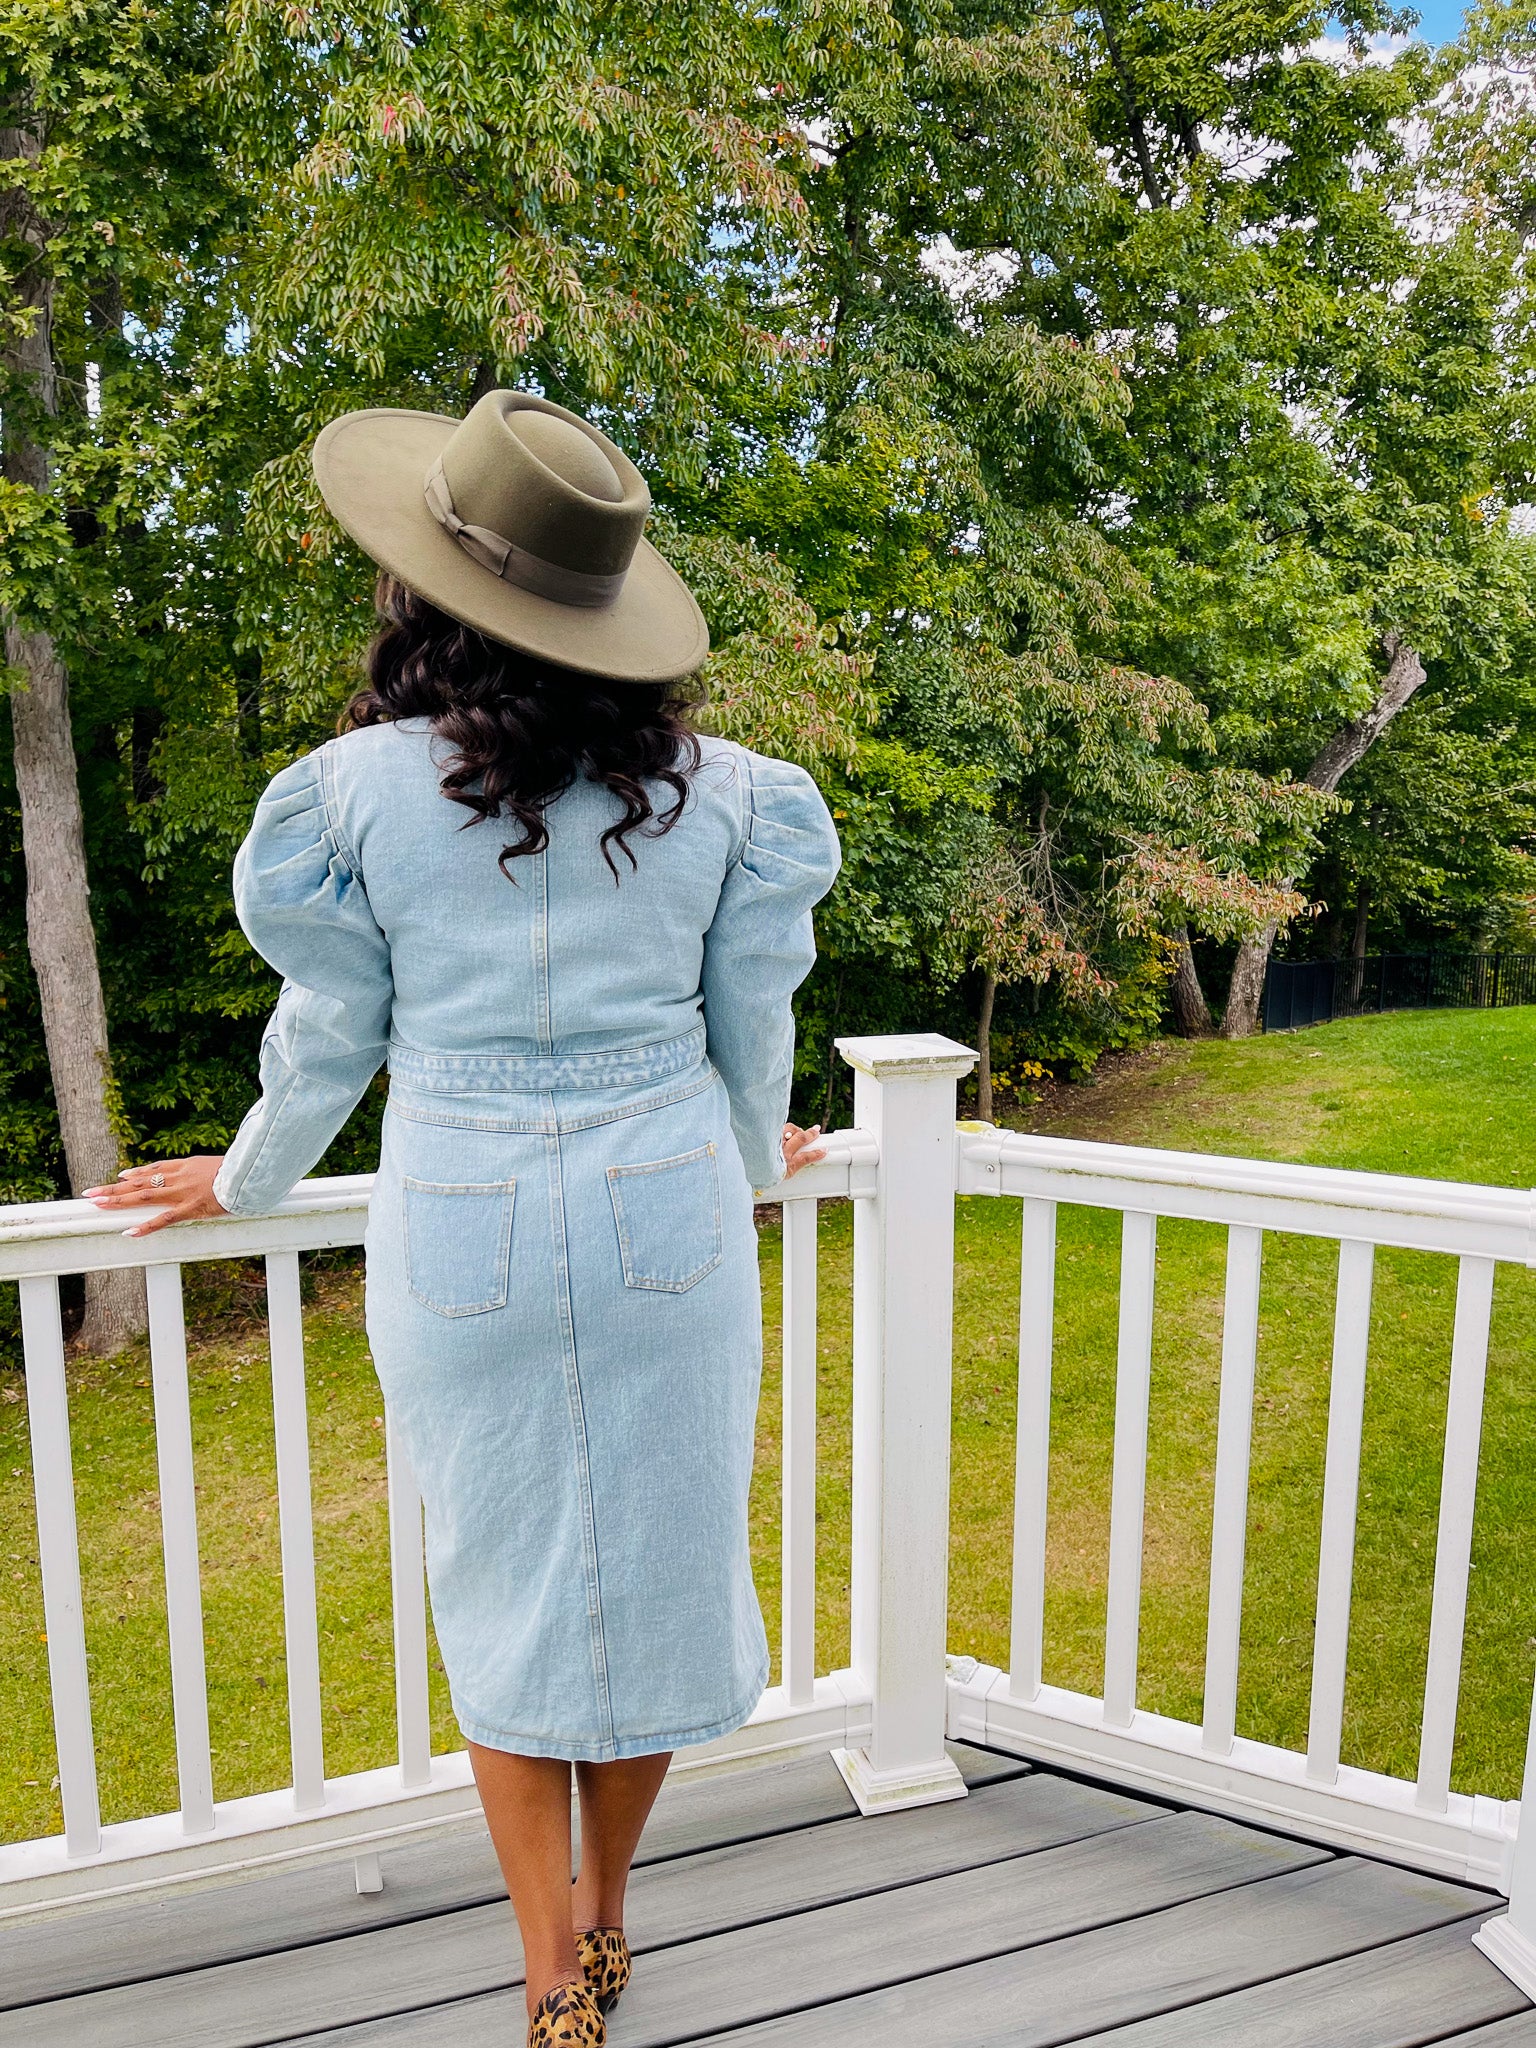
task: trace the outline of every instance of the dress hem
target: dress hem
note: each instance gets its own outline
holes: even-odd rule
[[[549,1738],[526,1736],[493,1729],[457,1716],[459,1728],[466,1740],[507,1753],[551,1758],[575,1762],[607,1762],[695,1745],[734,1731],[748,1720],[767,1687],[769,1661],[764,1660],[759,1678],[747,1697],[750,1703],[732,1710],[722,1719],[703,1727],[624,1738],[606,1742],[582,1742],[572,1738]]]

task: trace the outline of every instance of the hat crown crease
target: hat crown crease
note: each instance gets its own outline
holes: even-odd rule
[[[622,483],[605,453],[583,431],[552,415],[524,410],[506,416],[510,429],[539,462],[574,489],[591,498],[608,503],[621,503],[625,495]]]
[[[650,501],[641,473],[596,429],[548,402],[524,393],[496,391],[479,401],[449,438],[424,482],[425,500],[435,519],[479,566],[534,595],[565,605],[599,608],[616,602],[643,532]]]

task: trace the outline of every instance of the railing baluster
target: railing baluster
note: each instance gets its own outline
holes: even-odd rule
[[[863,1813],[966,1796],[966,1783],[945,1745],[948,1704],[946,1627],[949,1553],[957,1079],[975,1064],[975,1053],[935,1034],[835,1041],[855,1071],[854,1121],[880,1148],[874,1197],[854,1206],[850,1668],[870,1690],[870,1734],[867,1743],[831,1752]]]
[[[288,1707],[295,1811],[303,1812],[322,1805],[325,1798],[318,1631],[303,1326],[298,1255],[293,1251],[268,1254],[266,1273],[280,1535]]]
[[[214,1824],[206,1674],[186,1345],[180,1265],[167,1263],[147,1266],[146,1279],[172,1690],[182,1827],[187,1835],[208,1832]]]
[[[1147,1212],[1125,1211],[1122,1223],[1118,1348],[1104,1687],[1105,1725],[1130,1726],[1135,1710],[1145,1504],[1152,1328],[1156,1251],[1156,1216]]]
[[[431,1759],[422,1514],[420,1495],[404,1444],[386,1408],[389,1527],[398,1746],[402,1786],[409,1788],[431,1781]]]
[[[1030,1702],[1038,1697],[1043,1681],[1043,1649],[1056,1241],[1056,1203],[1027,1197],[1022,1203],[1019,1351],[1009,1692],[1012,1698]]]
[[[1426,1812],[1447,1810],[1457,1714],[1495,1268],[1493,1260],[1469,1256],[1460,1259],[1448,1398],[1445,1444],[1416,1802]]]
[[[1229,1227],[1223,1321],[1223,1340],[1213,1509],[1202,1747],[1215,1756],[1229,1756],[1235,1740],[1236,1709],[1263,1235],[1258,1228],[1236,1225]]]
[[[1320,1544],[1320,1558],[1306,1770],[1309,1779],[1330,1785],[1336,1782],[1339,1769],[1357,1515],[1360,1460],[1375,1246],[1347,1238],[1340,1246]]]
[[[781,1533],[782,1685],[789,1705],[809,1705],[814,1698],[816,1565],[817,1340],[817,1201],[794,1200],[783,1203],[782,1434],[782,1529]]]
[[[102,1841],[84,1626],[68,1407],[67,1381],[57,1278],[21,1278],[19,1287],[40,1562],[57,1759],[68,1856],[95,1856]]]

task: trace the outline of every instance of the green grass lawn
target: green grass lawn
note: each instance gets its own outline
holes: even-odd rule
[[[1374,1017],[1240,1045],[1171,1046],[1012,1120],[1072,1135],[1526,1186],[1536,1185],[1536,1010]],[[1346,1760],[1411,1776],[1423,1675],[1455,1278],[1453,1260],[1391,1251],[1378,1256],[1345,1738]],[[217,1796],[229,1797],[285,1782],[287,1745],[270,1400],[259,1299],[249,1272],[219,1267],[201,1277],[189,1305],[195,1337],[193,1403]],[[176,1804],[147,1362],[136,1355],[71,1367],[82,1555],[104,1810],[116,1819]],[[1266,1241],[1239,1723],[1242,1733],[1299,1746],[1306,1721],[1335,1258],[1329,1245],[1279,1237]],[[333,1266],[310,1272],[307,1323],[328,1768],[346,1772],[389,1761],[394,1740],[381,1408],[361,1331],[357,1271]],[[1200,1712],[1225,1232],[1168,1222],[1160,1228],[1142,1650],[1142,1703],[1189,1718]],[[1455,1784],[1504,1797],[1517,1792],[1530,1695],[1536,1590],[1528,1533],[1536,1523],[1536,1286],[1530,1273],[1499,1272]],[[1095,1692],[1101,1680],[1112,1436],[1118,1218],[1064,1208],[1060,1217],[1047,1658],[1050,1681]],[[1006,1661],[1017,1325],[1018,1205],[978,1196],[959,1203],[950,1647]],[[23,1401],[14,1382],[0,1390],[0,1624],[8,1644],[0,1773],[0,1836],[13,1840],[59,1827]],[[819,1668],[847,1659],[850,1208],[829,1204],[822,1217]],[[752,1521],[770,1641],[777,1637],[779,1234],[761,1236],[768,1344]],[[458,1746],[435,1654],[432,1673],[437,1746]]]

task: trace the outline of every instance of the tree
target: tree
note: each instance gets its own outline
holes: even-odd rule
[[[982,989],[977,1026],[977,1117],[990,1123],[993,1113],[993,1024],[998,987],[1023,980],[1039,985],[1054,978],[1076,997],[1105,987],[1087,954],[1070,943],[1066,930],[1078,921],[1051,872],[1049,835],[1043,822],[1034,846],[1026,852],[997,839],[979,849],[952,919],[967,963],[982,973]]]
[[[1152,847],[1204,874],[1199,915],[1223,892],[1248,905],[1256,883],[1243,864],[1293,813],[1311,815],[1311,794],[1250,779],[1243,829],[1232,831],[1236,780],[1218,795],[1190,763],[1210,744],[1202,709],[1176,681],[1109,658],[1101,651],[1147,590],[1120,548],[1086,516],[1104,482],[1104,451],[1121,433],[1127,395],[1115,361],[1046,325],[1057,311],[1059,260],[1105,198],[1092,145],[1071,101],[1055,27],[1012,12],[926,4],[898,8],[894,47],[879,88],[817,101],[818,163],[805,188],[816,240],[790,266],[779,289],[795,376],[786,373],[759,403],[777,431],[746,442],[734,468],[697,510],[777,552],[845,647],[868,660],[880,718],[831,790],[846,842],[844,881],[820,923],[829,956],[809,996],[834,991],[814,1034],[830,1040],[848,990],[896,1025],[889,975],[929,1012],[968,968],[979,972],[982,1040],[1000,987],[1052,988],[1051,1055],[1088,1065],[1166,972],[1156,934],[1176,910],[1170,897],[1123,920],[1121,887]]]
[[[1099,516],[1147,576],[1156,598],[1116,643],[1127,659],[1176,673],[1210,709],[1220,759],[1329,790],[1344,784],[1428,677],[1431,689],[1475,647],[1494,663],[1521,602],[1502,511],[1530,477],[1529,321],[1508,225],[1462,196],[1430,231],[1426,165],[1449,158],[1434,141],[1447,70],[1462,75],[1464,53],[1437,69],[1420,45],[1389,63],[1363,62],[1363,37],[1407,19],[1367,5],[1333,11],[1354,51],[1317,55],[1329,11],[1295,4],[1256,14],[1239,0],[1122,0],[1079,21],[1078,76],[1098,139],[1109,152],[1117,203],[1092,218],[1070,264],[1072,330],[1123,349],[1132,410]],[[1241,945],[1223,1027],[1236,1034],[1253,1028],[1272,931]],[[1290,876],[1304,882],[1311,857],[1304,846]]]
[[[1479,891],[1523,901],[1530,574],[1504,513],[1530,473],[1529,106],[1507,83],[1528,60],[1530,0],[1478,10],[1461,57],[1366,66],[1297,58],[1322,10],[1255,14],[1240,0],[1128,0],[1066,20],[976,0],[551,8],[235,5],[19,1],[0,40],[6,286],[2,607],[43,687],[15,694],[20,717],[51,704],[47,757],[84,854],[32,861],[40,921],[87,998],[62,1004],[53,1086],[38,1055],[45,997],[22,963],[20,782],[37,786],[25,744],[0,761],[0,1034],[7,1193],[36,1196],[58,1185],[59,1072],[86,1078],[85,1106],[128,1155],[218,1147],[240,1115],[272,981],[233,925],[227,863],[264,777],[328,733],[371,625],[370,571],[316,501],[305,454],[316,429],[349,405],[402,404],[458,412],[497,380],[545,390],[602,420],[655,481],[654,536],[699,589],[715,633],[710,715],[721,729],[811,766],[838,814],[847,856],[803,1007],[800,1100],[828,1120],[837,1029],[991,1025],[1000,1046],[1074,1070],[1155,1030],[1167,999],[1198,1029],[1207,1015],[1186,936],[1232,948],[1317,895],[1338,908],[1494,930]],[[1382,724],[1391,634],[1419,658],[1427,680]],[[1351,733],[1371,738],[1331,798],[1306,780]],[[361,1164],[373,1102],[330,1159]],[[112,1044],[88,989],[92,932]],[[1389,17],[1357,4],[1343,18],[1358,37]],[[1411,148],[1431,112],[1433,181]]]
[[[1433,690],[1421,691],[1359,765],[1351,781],[1352,804],[1326,821],[1310,885],[1320,897],[1340,907],[1331,927],[1319,931],[1315,942],[1321,951],[1418,950],[1427,944],[1495,951],[1525,946],[1521,905],[1530,887],[1530,847],[1536,821],[1536,620],[1526,620],[1499,661],[1442,662]],[[1536,591],[1536,546],[1527,543],[1525,582]]]
[[[1211,1028],[1210,1011],[1203,992],[1194,958],[1188,924],[1181,924],[1172,933],[1175,950],[1174,971],[1170,987],[1170,1005],[1176,1030],[1184,1037],[1201,1037],[1209,1035]]]
[[[208,215],[215,183],[200,145],[186,140],[200,63],[207,60],[207,16],[193,4],[126,10],[86,0],[67,12],[38,6],[13,11],[0,47],[0,405],[4,418],[4,494],[0,506],[8,546],[0,594],[26,868],[27,934],[69,1182],[74,1189],[113,1177],[122,1159],[123,1132],[91,911],[71,702],[71,669],[112,615],[112,598],[102,589],[97,542],[124,505],[117,501],[119,452],[92,431],[84,355],[100,360],[120,328],[131,280],[143,287],[163,269],[165,244],[190,241]],[[93,1349],[114,1351],[143,1324],[142,1285],[134,1273],[101,1273],[88,1278],[83,1339]],[[65,360],[87,331],[101,343]]]
[[[41,624],[29,628],[17,610],[6,608],[5,657],[16,678],[11,695],[15,769],[25,846],[27,931],[71,1182],[76,1189],[113,1177],[120,1162],[117,1132],[113,1128],[107,1021],[90,916],[82,815],[69,712],[68,678],[54,636]],[[56,282],[48,262],[53,234],[30,189],[45,148],[44,115],[19,94],[10,101],[11,128],[0,129],[0,153],[15,180],[0,196],[0,234],[8,248],[11,289],[4,354],[5,481],[47,503],[52,483],[49,439],[59,413],[58,369],[53,346]],[[135,1306],[120,1276],[101,1276],[89,1304],[89,1337],[93,1345],[115,1347],[135,1327]]]

